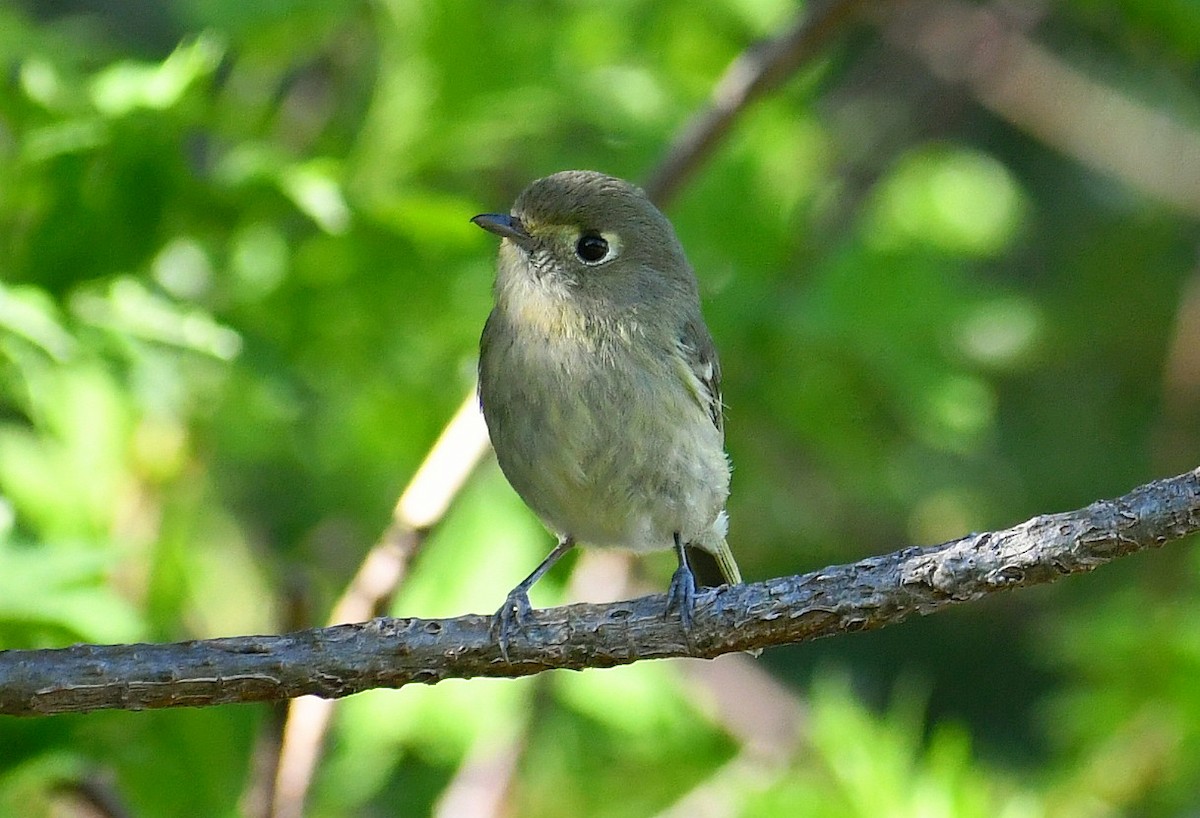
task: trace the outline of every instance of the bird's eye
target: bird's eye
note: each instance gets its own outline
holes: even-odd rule
[[[611,257],[609,242],[601,235],[594,233],[585,233],[578,240],[575,247],[575,251],[579,259],[586,264],[591,265],[598,264],[607,260]]]

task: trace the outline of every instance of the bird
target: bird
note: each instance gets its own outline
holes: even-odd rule
[[[637,552],[673,548],[679,564],[669,584],[667,612],[677,610],[689,643],[698,590],[687,547],[710,553],[728,585],[741,583],[740,569],[726,541],[731,467],[724,447],[724,424],[718,353],[702,316],[697,279],[671,223],[638,186],[597,171],[569,170],[535,180],[518,196],[509,213],[483,213],[470,221],[501,238],[493,290],[494,304],[482,331],[478,369],[478,398],[500,468],[521,499],[559,539],[553,550],[507,597],[492,619],[492,633],[506,659],[511,639],[526,625],[531,611],[528,590],[574,545],[623,548]]]

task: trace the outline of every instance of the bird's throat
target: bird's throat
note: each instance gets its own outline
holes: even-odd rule
[[[515,331],[532,339],[572,340],[584,337],[586,317],[570,294],[563,283],[547,277],[537,278],[530,275],[502,276],[497,282],[496,295],[497,304],[502,310]]]

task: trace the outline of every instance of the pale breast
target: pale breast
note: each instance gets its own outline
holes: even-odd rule
[[[485,333],[480,372],[481,401],[502,470],[523,499],[555,532],[572,535],[585,544],[619,546],[640,550],[671,547],[675,530],[691,541],[712,528],[728,495],[729,469],[719,432],[670,362],[648,367],[618,335],[609,334],[610,342],[598,346],[574,331],[546,337],[547,325],[507,326],[503,332],[495,322],[508,320],[493,314]]]

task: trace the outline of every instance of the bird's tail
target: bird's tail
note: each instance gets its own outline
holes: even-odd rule
[[[717,546],[711,550],[721,573],[727,584],[732,585],[742,584],[742,579],[738,565],[725,539],[722,537]]]
[[[726,540],[726,535],[728,528],[728,517],[726,512],[722,510],[714,523],[712,531],[712,544],[706,543],[702,546],[714,557],[722,576],[728,585],[737,585],[743,583],[740,570]]]
[[[742,583],[740,570],[723,534],[722,530],[719,528],[714,531],[712,542],[698,543],[694,545],[699,549],[693,553],[700,554],[712,559],[708,563],[714,563],[726,583],[730,585],[737,585]],[[754,658],[758,658],[762,652],[762,648],[753,648],[743,651]]]
[[[689,548],[689,560],[700,585],[713,586],[723,583],[730,585],[742,584],[742,579],[739,567],[724,537],[715,532],[708,541],[692,542]]]

